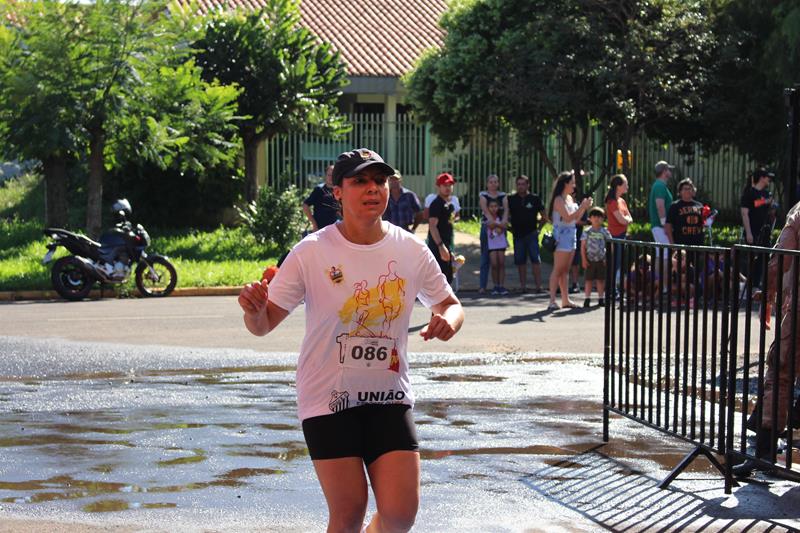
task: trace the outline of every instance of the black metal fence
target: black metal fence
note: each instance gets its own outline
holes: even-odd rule
[[[798,268],[792,268],[800,253],[742,246],[724,248],[666,245],[637,241],[611,240],[608,249],[608,265],[619,264],[618,271],[608,268],[605,321],[604,440],[609,439],[609,416],[612,412],[691,443],[695,447],[659,486],[666,487],[695,458],[704,454],[725,476],[727,492],[734,484],[732,467],[736,460],[756,459],[756,451],[748,446],[747,419],[754,412],[750,428],[759,428],[766,419],[772,439],[769,458],[761,458],[760,466],[779,469],[782,474],[800,479],[792,469],[793,420],[789,417],[786,447],[775,443],[790,409],[784,398],[793,396],[795,369]],[[785,364],[768,366],[776,369],[772,380],[767,380],[767,347],[772,338],[777,339],[773,352],[784,354]],[[780,382],[782,395],[769,396],[770,405],[762,406],[767,383]],[[785,282],[786,291],[778,290],[773,306],[765,305],[768,286],[779,287]],[[776,453],[787,449],[783,462],[776,463]],[[772,270],[766,267],[771,253],[775,257]],[[770,417],[763,417],[765,408],[772,409]],[[770,321],[770,309],[776,309],[775,319]],[[715,455],[727,457],[723,465]]]

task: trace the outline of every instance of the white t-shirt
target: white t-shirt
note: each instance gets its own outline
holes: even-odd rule
[[[450,203],[454,206],[454,213],[458,213],[460,210],[460,204],[457,196],[451,195],[450,199]],[[431,204],[437,196],[437,193],[432,193],[427,195],[424,202],[424,207],[429,208]]]
[[[301,420],[332,413],[365,404],[403,403],[413,406],[414,398],[408,375],[407,339],[410,316],[416,297],[428,308],[454,294],[433,256],[424,242],[401,228],[384,222],[389,231],[380,242],[370,245],[357,245],[345,239],[336,225],[330,225],[306,237],[293,248],[269,286],[269,301],[290,312],[305,299],[306,310],[306,332],[301,348],[296,375],[298,415]]]

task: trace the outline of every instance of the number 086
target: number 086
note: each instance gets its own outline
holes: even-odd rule
[[[351,355],[352,359],[356,360],[363,359],[367,361],[375,360],[382,361],[386,359],[388,355],[386,347],[381,347],[367,346],[366,348],[359,345],[357,345],[352,348]]]

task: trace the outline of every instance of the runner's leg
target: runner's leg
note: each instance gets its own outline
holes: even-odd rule
[[[378,512],[374,515],[367,530],[370,533],[406,532],[413,526],[419,505],[420,483],[420,460],[419,453],[414,451],[397,450],[383,454],[374,461],[368,468],[370,480],[375,497]]]
[[[362,528],[368,502],[367,483],[362,457],[345,457],[336,459],[314,460],[313,462],[317,475],[328,505],[329,512],[328,533],[339,532],[352,532],[359,533]]]

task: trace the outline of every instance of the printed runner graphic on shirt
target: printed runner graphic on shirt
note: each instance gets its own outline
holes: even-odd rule
[[[374,288],[370,288],[367,280],[356,281],[353,285],[353,293],[340,310],[339,317],[342,323],[348,326],[348,331],[337,336],[336,340],[339,345],[339,361],[344,367],[365,370],[388,370],[399,372],[399,357],[395,338],[391,336],[391,328],[393,321],[399,317],[404,306],[406,280],[398,275],[396,268],[397,262],[393,260],[387,264],[387,271],[378,276],[377,284]]]

